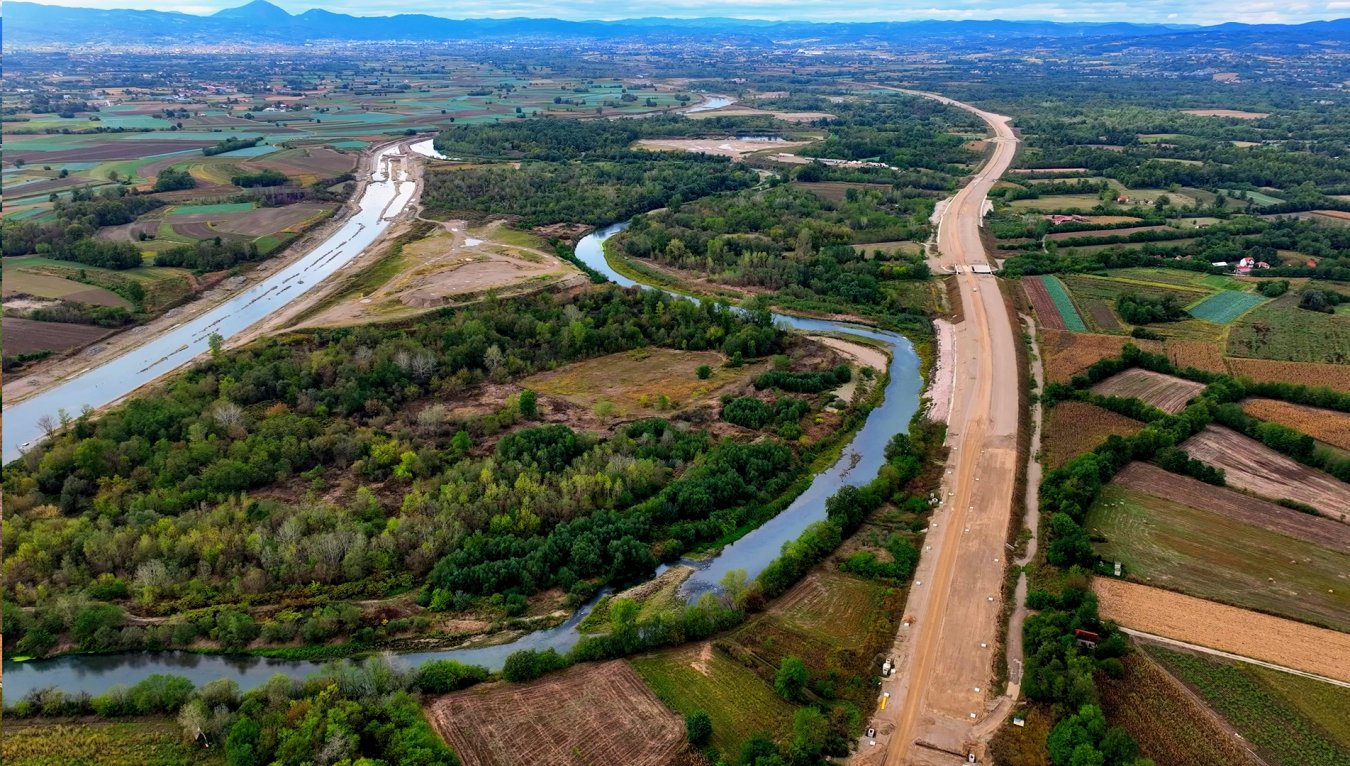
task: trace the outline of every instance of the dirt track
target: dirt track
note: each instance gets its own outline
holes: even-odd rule
[[[957,274],[964,320],[955,325],[953,387],[948,437],[951,454],[942,489],[943,502],[934,515],[894,649],[900,670],[883,687],[894,699],[873,721],[880,731],[894,730],[876,749],[864,750],[855,763],[964,763],[964,753],[981,750],[978,740],[987,718],[1002,715],[988,689],[993,670],[1005,549],[1016,469],[1019,402],[1016,341],[1010,316],[994,276],[974,272],[972,267],[989,264],[980,233],[987,193],[1011,164],[1018,143],[1008,119],[934,94],[904,91],[976,113],[995,132],[993,155],[941,211],[938,232],[939,256],[931,263],[935,271]]]
[[[1164,590],[1103,577],[1093,579],[1093,587],[1099,599],[1102,617],[1116,621],[1125,627],[1343,681],[1350,681],[1350,635],[1256,612],[1220,604]]]

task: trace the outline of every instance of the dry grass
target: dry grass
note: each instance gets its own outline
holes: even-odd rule
[[[1350,414],[1268,399],[1254,398],[1245,400],[1242,404],[1244,412],[1259,419],[1275,422],[1301,432],[1323,442],[1350,451]]]
[[[528,684],[492,683],[440,698],[430,704],[427,716],[467,766],[504,766],[526,763],[536,766],[570,766],[605,763],[641,766],[664,766],[684,747],[685,735],[681,719],[665,708],[626,662],[581,665]]]
[[[1057,404],[1048,411],[1045,438],[1045,461],[1049,469],[1053,470],[1062,466],[1075,456],[1094,449],[1111,435],[1130,436],[1140,431],[1145,425],[1138,421],[1085,402],[1065,401]]]
[[[1285,382],[1317,387],[1327,387],[1337,390],[1350,390],[1350,365],[1296,362],[1234,357],[1227,359],[1234,375],[1248,378],[1260,382]]]
[[[1047,378],[1050,382],[1066,382],[1075,375],[1101,359],[1118,355],[1125,344],[1130,341],[1146,351],[1157,352],[1163,347],[1160,342],[1134,339],[1123,336],[1076,333],[1060,330],[1042,329],[1041,347]]]
[[[1221,350],[1217,344],[1209,341],[1168,338],[1165,342],[1166,352],[1171,362],[1180,369],[1193,368],[1209,372],[1227,374],[1229,371]]]
[[[1350,681],[1350,635],[1334,631],[1147,586],[1102,577],[1093,579],[1093,588],[1099,599],[1101,616],[1129,628],[1345,681]]]
[[[763,363],[732,369],[723,367],[723,357],[716,352],[706,351],[693,352],[659,348],[646,348],[582,361],[532,376],[521,382],[523,387],[561,398],[590,409],[603,401],[611,404],[615,415],[626,416],[653,413],[661,395],[668,397],[674,409],[700,402],[713,400],[721,390],[742,383],[767,364]],[[711,366],[713,375],[707,380],[697,379],[697,368],[702,365]]]

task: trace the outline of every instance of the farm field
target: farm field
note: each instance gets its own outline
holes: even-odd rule
[[[1267,682],[1268,676],[1258,675],[1255,667],[1225,659],[1148,645],[1146,651],[1178,678],[1194,690],[1264,756],[1267,762],[1281,766],[1350,766],[1350,749],[1345,738],[1347,725],[1342,720],[1335,728],[1341,734],[1339,738],[1311,719]],[[1323,694],[1335,709],[1350,709],[1350,690],[1298,677],[1303,682],[1317,684],[1328,689]],[[1260,669],[1266,673],[1280,672]]]
[[[78,264],[55,261],[45,262],[24,258],[5,258],[3,266],[3,293],[6,298],[16,295],[27,295],[35,297],[101,306],[131,308],[130,302],[105,288],[71,280],[48,272],[46,263],[59,264],[73,272]]]
[[[1223,117],[1247,120],[1253,120],[1260,119],[1270,116],[1266,113],[1227,109],[1185,109],[1181,113],[1197,116],[1204,116]]]
[[[635,147],[644,149],[693,152],[728,157],[738,160],[749,154],[765,151],[781,152],[808,145],[811,141],[764,141],[742,140],[731,138],[712,138],[708,139],[644,139],[636,142]]]
[[[1350,317],[1300,309],[1298,291],[1292,290],[1279,298],[1255,309],[1231,326],[1226,352],[1233,356],[1259,358],[1284,361],[1325,363],[1350,366]]]
[[[1306,434],[1321,442],[1343,449],[1350,450],[1350,414],[1271,399],[1251,398],[1242,402],[1243,411],[1252,416],[1264,420],[1275,422]]]
[[[1163,498],[1168,501],[1211,512],[1282,535],[1298,539],[1337,552],[1350,554],[1350,526],[1322,517],[1293,510],[1232,489],[1210,485],[1189,477],[1174,474],[1149,463],[1132,462],[1114,476],[1112,485]]]
[[[698,711],[708,712],[713,724],[712,745],[725,755],[738,754],[743,742],[754,734],[764,732],[776,737],[784,735],[790,725],[794,707],[775,693],[771,686],[708,642],[630,659],[632,666],[659,698],[678,713],[686,715]]]
[[[1063,194],[1061,195],[1047,195],[1034,199],[1022,199],[1011,202],[1009,206],[1014,210],[1022,211],[1033,210],[1051,211],[1076,209],[1083,210],[1090,210],[1102,204],[1102,200],[1099,196],[1090,194]]]
[[[805,578],[775,602],[769,613],[793,628],[841,647],[856,647],[863,642],[876,613],[883,605],[885,587],[851,576],[829,572],[816,572]]]
[[[1163,225],[1147,225],[1143,226],[1115,229],[1087,230],[1047,233],[1046,240],[1059,241],[1068,239],[1087,238],[1126,237],[1134,233],[1163,230],[1170,230],[1171,226]]]
[[[525,762],[545,766],[571,766],[578,763],[623,763],[638,766],[664,766],[685,746],[683,720],[666,709],[628,664],[621,660],[577,666],[533,682],[522,684],[496,683],[484,685],[433,700],[427,708],[428,718],[466,765],[477,766],[511,766]]]
[[[1187,402],[1204,390],[1204,384],[1139,368],[1131,368],[1098,383],[1091,390],[1097,394],[1138,399],[1170,414],[1176,414],[1185,409]]]
[[[1114,278],[1134,282],[1141,282],[1201,290],[1245,290],[1249,284],[1231,277],[1165,268],[1133,267],[1131,268],[1109,270],[1107,274]]]
[[[1350,390],[1350,364],[1302,363],[1261,359],[1230,357],[1227,362],[1233,374],[1263,382],[1287,382],[1317,387],[1325,387],[1337,390]]]
[[[1350,486],[1322,472],[1303,465],[1242,434],[1220,426],[1211,425],[1180,445],[1191,457],[1224,469],[1228,484],[1273,500],[1289,499],[1314,507],[1325,515],[1344,521],[1350,518]]]
[[[1170,361],[1180,369],[1193,368],[1204,371],[1228,374],[1230,370],[1221,350],[1213,341],[1195,340],[1169,337],[1164,341],[1165,351]]]
[[[917,255],[923,252],[923,245],[917,242],[909,241],[893,241],[852,245],[855,251],[866,255],[875,254],[878,250],[890,256],[899,253],[905,255]]]
[[[1246,312],[1259,305],[1267,299],[1260,295],[1230,290],[1224,290],[1210,296],[1187,310],[1193,316],[1199,319],[1223,325],[1229,324]]]
[[[1178,303],[1185,305],[1202,297],[1211,291],[1206,287],[1183,287],[1139,280],[1131,280],[1077,274],[1064,276],[1063,282],[1078,300],[1097,299],[1113,302],[1122,295],[1135,294],[1158,298],[1170,296],[1176,299]]]
[[[204,749],[185,744],[180,726],[172,718],[153,718],[56,722],[49,720],[26,721],[8,718],[0,735],[0,761],[9,766],[71,766],[83,764],[111,766],[225,766],[224,748]]]
[[[18,317],[6,316],[0,319],[4,342],[3,349],[6,356],[41,351],[63,352],[72,349],[83,347],[104,337],[112,332],[109,328],[73,323],[37,321]]]
[[[1089,403],[1070,400],[1059,402],[1046,413],[1046,425],[1044,445],[1046,467],[1053,470],[1062,466],[1074,457],[1095,448],[1111,435],[1129,436],[1136,433],[1144,427],[1143,423]]]
[[[605,356],[568,365],[531,376],[520,384],[539,393],[557,396],[592,410],[602,402],[608,402],[617,416],[631,416],[654,412],[651,408],[661,395],[667,395],[677,409],[701,401],[711,400],[716,393],[747,379],[764,365],[750,365],[737,369],[723,367],[722,355],[710,351],[692,352],[658,348],[649,348]],[[707,364],[713,369],[709,380],[698,380],[697,367]]]
[[[1098,597],[1102,619],[1112,619],[1124,627],[1344,681],[1350,681],[1350,635],[1303,623],[1222,604],[1162,589],[1105,577],[1093,578],[1092,587]]]
[[[1044,360],[1047,379],[1051,382],[1065,382],[1103,358],[1118,356],[1126,343],[1132,343],[1146,351],[1156,352],[1164,348],[1160,342],[1134,339],[1125,336],[1069,332],[1044,326],[1041,330],[1041,350]],[[1038,310],[1038,322],[1044,316]]]
[[[1078,332],[1087,332],[1087,328],[1063,282],[1055,276],[1043,276],[1034,279],[1040,283],[1051,304],[1043,313],[1038,309],[1038,314],[1043,314],[1047,316],[1053,314],[1058,316],[1062,329]],[[1032,302],[1035,307],[1038,300],[1033,296]]]
[[[1090,533],[1103,535],[1107,541],[1093,546],[1106,561],[1122,561],[1128,578],[1203,598],[1350,632],[1350,592],[1343,575],[1350,570],[1350,551],[1327,549],[1223,515],[1115,485],[1104,487],[1083,524]]]
[[[1259,766],[1260,762],[1220,724],[1216,716],[1202,705],[1173,677],[1148,656],[1135,651],[1124,658],[1125,676],[1118,680],[1099,676],[1097,683],[1103,709],[1109,724],[1123,726],[1138,742],[1142,756],[1151,758],[1157,763],[1178,766]]]

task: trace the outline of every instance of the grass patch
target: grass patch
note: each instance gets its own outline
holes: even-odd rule
[[[750,375],[761,370],[767,363],[748,364],[740,368],[725,368],[722,355],[711,351],[694,352],[660,348],[646,348],[578,362],[531,376],[520,383],[524,387],[562,398],[592,410],[602,400],[611,403],[615,416],[654,414],[662,395],[668,397],[671,407],[679,408],[711,397],[715,392],[743,381]],[[697,370],[702,364],[713,368],[708,380],[699,380]]]
[[[1044,276],[1042,280],[1066,328],[1071,331],[1080,332],[1086,332],[1087,328],[1063,282],[1053,276]]]
[[[196,766],[225,764],[223,748],[202,749],[184,742],[181,729],[171,718],[154,718],[110,721],[96,720],[62,723],[47,721],[6,721],[0,739],[0,760],[8,766]]]
[[[753,673],[719,651],[704,644],[633,658],[630,663],[647,684],[665,704],[681,714],[703,711],[709,715],[713,724],[712,746],[732,757],[739,754],[742,743],[755,733],[766,732],[779,739],[784,738],[790,727],[794,706],[777,695],[770,686]]]
[[[1350,590],[1344,587],[1343,573],[1350,571],[1349,555],[1143,492],[1107,485],[1087,515],[1085,528],[1106,538],[1095,547],[1107,561],[1121,560],[1130,578],[1200,597],[1345,631],[1350,629]]]
[[[1251,311],[1230,327],[1227,351],[1229,355],[1295,362],[1314,362],[1341,365],[1350,364],[1350,318],[1343,314],[1325,314],[1298,308],[1299,295],[1292,291]]]
[[[168,216],[173,216],[195,214],[219,214],[250,211],[257,207],[253,202],[245,203],[226,203],[195,205],[179,205],[174,207],[168,212]]]

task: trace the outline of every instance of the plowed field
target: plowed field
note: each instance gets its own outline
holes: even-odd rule
[[[1329,517],[1344,521],[1350,520],[1350,486],[1326,474],[1303,465],[1231,429],[1212,425],[1180,445],[1192,457],[1225,469],[1228,484],[1274,500],[1289,499],[1310,505]]]
[[[1023,288],[1035,311],[1037,319],[1043,328],[1053,330],[1065,330],[1065,325],[1044,284],[1040,278],[1029,277],[1022,280]]]
[[[1092,390],[1100,395],[1133,398],[1138,399],[1171,414],[1176,414],[1185,408],[1187,402],[1203,390],[1205,385],[1171,376],[1133,367],[1096,384]]]
[[[634,766],[665,766],[684,745],[685,735],[681,719],[665,708],[626,662],[581,665],[528,684],[491,683],[432,701],[426,713],[438,731],[450,744],[466,766],[553,766],[580,766],[584,764],[630,764]]]
[[[1125,627],[1345,681],[1350,681],[1350,635],[1151,587],[1098,576],[1093,582],[1103,618],[1114,620]]]

